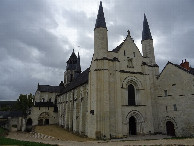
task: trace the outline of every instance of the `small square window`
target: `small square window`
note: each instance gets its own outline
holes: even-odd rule
[[[175,103],[173,106],[174,107],[174,111],[177,111],[177,107]]]
[[[164,96],[167,97],[167,90],[164,90]]]
[[[135,57],[135,52],[133,52],[133,56]]]

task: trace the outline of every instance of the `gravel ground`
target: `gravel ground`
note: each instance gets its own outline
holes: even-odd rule
[[[35,132],[28,133],[24,132],[10,132],[8,136],[7,137],[9,138],[27,141],[41,142],[44,143],[53,144],[57,144],[61,146],[70,146],[68,145],[75,146],[80,146],[89,145],[96,146],[94,145],[109,146],[107,145],[115,146],[119,146],[140,145],[162,145],[175,146],[190,145],[194,146],[194,138],[182,139],[161,139],[165,137],[162,135],[154,135],[148,136],[150,135],[144,136],[135,136],[125,139],[116,140],[104,141],[96,141],[91,139],[85,138],[80,137],[68,132],[61,128],[57,126],[44,126],[40,127],[35,127]],[[155,139],[157,140],[152,140]]]

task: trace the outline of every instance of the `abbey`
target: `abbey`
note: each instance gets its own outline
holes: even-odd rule
[[[108,40],[106,23],[103,11],[102,2],[100,2],[98,13],[94,30],[94,53],[90,67],[81,73],[80,58],[73,51],[67,63],[66,70],[64,74],[64,82],[61,82],[59,86],[39,85],[35,95],[35,106],[31,109],[31,113],[28,117],[27,123],[33,125],[58,124],[68,130],[81,134],[86,135],[91,138],[103,139],[127,137],[131,135],[152,134],[160,133],[175,136],[194,136],[194,69],[189,67],[189,63],[185,60],[179,65],[168,62],[160,74],[159,67],[156,63],[154,53],[153,40],[146,16],[144,15],[142,38],[142,48],[143,56],[140,52],[131,36],[129,31],[124,41],[112,51],[108,51]]]

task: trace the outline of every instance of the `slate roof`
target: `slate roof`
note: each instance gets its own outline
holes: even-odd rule
[[[0,118],[4,118],[5,119],[9,117],[22,117],[23,115],[22,111],[0,111]]]
[[[77,76],[77,78],[76,78],[71,82],[68,84],[67,85],[64,89],[63,89],[61,94],[63,94],[73,89],[77,88],[77,87],[82,85],[88,82],[89,72],[89,68],[87,68],[87,69]]]
[[[111,51],[112,52],[118,53],[124,43],[123,41],[121,44]]]
[[[104,28],[108,28],[106,26],[106,22],[105,21],[103,9],[102,5],[102,1],[100,1],[100,3],[97,17],[96,21],[95,28],[100,28],[100,27]]]
[[[73,51],[68,61],[67,62],[67,63],[72,64],[76,64],[77,62],[77,57],[75,53],[74,52],[74,48]]]
[[[190,73],[194,75],[194,68],[190,68]]]
[[[174,64],[170,62],[166,63],[169,64],[171,64],[184,71],[190,74],[194,75],[194,68],[191,68],[191,70],[188,70],[177,64]]]
[[[188,73],[194,75],[194,68],[192,68],[189,70],[188,70],[177,64],[174,64],[168,61],[168,62],[165,67],[164,67],[162,71],[159,75],[158,77],[158,79],[168,64],[170,64]]]
[[[53,92],[60,93],[64,87],[62,86],[57,86],[43,85],[38,85],[38,87],[37,91],[44,92],[55,93]]]
[[[52,102],[35,102],[34,108],[35,107],[54,107],[56,105]]]
[[[150,40],[148,39],[152,40],[152,38],[149,26],[145,13],[144,15],[143,27],[142,36],[142,41],[145,40]]]

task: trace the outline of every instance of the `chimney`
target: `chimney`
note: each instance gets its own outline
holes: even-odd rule
[[[184,63],[182,59],[182,64],[181,62],[180,66],[189,71],[190,70],[189,63],[190,62],[187,62],[186,58]]]

